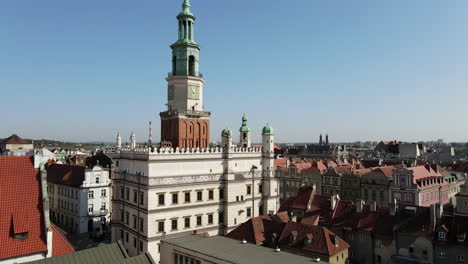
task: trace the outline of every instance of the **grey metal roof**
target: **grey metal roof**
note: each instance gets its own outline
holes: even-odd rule
[[[226,262],[236,264],[258,264],[262,263],[275,264],[296,264],[315,263],[324,264],[329,262],[322,262],[324,261],[315,262],[311,258],[290,253],[282,251],[276,253],[274,249],[247,243],[248,244],[243,244],[239,241],[220,236],[209,237],[205,237],[194,235],[185,236],[167,239],[162,242],[167,243],[208,256],[226,261]]]
[[[80,264],[82,263],[91,264],[152,264],[156,263],[149,254],[144,254],[137,256],[133,257],[129,257],[120,241],[119,242],[103,246],[101,246],[71,253],[53,257],[35,261],[28,263],[33,264]]]

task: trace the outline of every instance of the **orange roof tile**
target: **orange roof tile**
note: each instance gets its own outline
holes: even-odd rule
[[[46,235],[44,225],[44,216],[42,200],[41,181],[41,176],[38,170],[35,170],[31,156],[23,156],[21,157],[0,157],[0,243],[1,247],[0,254],[0,259],[8,258],[42,252],[47,250]],[[27,233],[27,238],[23,240],[14,240],[14,233]]]

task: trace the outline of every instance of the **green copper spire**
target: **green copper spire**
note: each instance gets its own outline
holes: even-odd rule
[[[183,11],[178,14],[177,18],[180,19],[182,17],[190,17],[194,19],[195,19],[195,16],[191,13],[190,8],[191,4],[190,6],[189,0],[184,0],[184,1],[182,5]]]
[[[250,132],[251,130],[251,129],[247,127],[247,122],[248,120],[246,115],[244,114],[242,118],[242,125],[240,129],[240,132]]]
[[[195,16],[191,13],[189,0],[184,0],[182,7],[182,11],[177,15],[178,23],[178,39],[171,47],[173,51],[172,70],[172,76],[191,76],[200,77],[202,76],[199,71],[199,56],[200,46],[194,41],[195,23]]]

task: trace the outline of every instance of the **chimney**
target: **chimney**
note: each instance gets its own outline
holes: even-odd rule
[[[363,211],[364,201],[362,200],[357,200],[356,208],[356,212],[360,212],[359,213]]]
[[[371,201],[370,204],[370,211],[372,212],[376,212],[377,210],[377,205],[376,201]]]
[[[390,203],[390,214],[391,216],[395,216],[398,210],[398,206],[397,201],[398,200],[394,199],[393,203]]]
[[[297,216],[295,215],[294,214],[291,218],[291,222],[296,223],[297,221]]]

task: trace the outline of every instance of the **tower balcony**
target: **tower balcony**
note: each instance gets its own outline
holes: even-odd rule
[[[189,75],[173,74],[173,72],[168,72],[168,78],[175,76],[189,76],[194,77],[203,78],[203,74],[202,73],[198,73],[198,75]]]
[[[211,112],[202,111],[188,110],[171,110],[169,111],[161,112],[159,117],[168,118],[179,115],[183,115],[189,117],[193,117],[197,118],[202,117],[210,117],[211,113]]]

